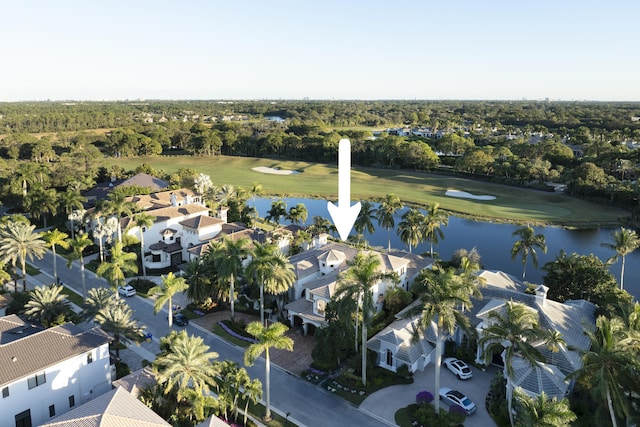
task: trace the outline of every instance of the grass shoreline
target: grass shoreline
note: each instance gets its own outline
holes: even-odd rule
[[[574,198],[567,195],[445,175],[414,171],[353,167],[351,171],[351,200],[379,200],[389,193],[397,194],[406,205],[423,207],[436,202],[445,210],[456,216],[479,221],[585,228],[619,225],[629,220],[630,212],[621,208]],[[104,158],[105,166],[118,165],[127,170],[133,170],[144,162],[156,170],[171,174],[182,168],[189,168],[211,176],[215,185],[229,184],[249,188],[256,182],[261,184],[266,195],[273,197],[294,197],[336,200],[338,186],[337,165],[286,160],[240,157],[159,156],[139,158]],[[446,189],[455,189],[477,194],[489,194],[495,196],[497,200],[485,201],[445,196]],[[294,170],[302,172],[294,175],[279,175],[256,172],[252,169],[258,166]]]

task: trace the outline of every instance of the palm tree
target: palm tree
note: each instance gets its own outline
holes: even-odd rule
[[[141,261],[143,273],[143,278],[146,278],[146,268],[144,256],[145,255],[144,242],[144,228],[151,227],[156,219],[156,217],[144,212],[142,212],[134,216],[134,223],[139,227],[140,239],[140,245]]]
[[[46,327],[56,326],[65,323],[67,317],[72,313],[71,309],[71,305],[66,295],[61,294],[63,287],[59,285],[53,285],[49,286],[44,286],[36,287],[31,293],[30,299],[25,306],[25,314],[29,319],[37,321]]]
[[[27,196],[27,192],[29,185],[33,184],[36,180],[36,164],[29,162],[24,162],[19,164],[17,168],[13,172],[11,183],[11,187],[18,191],[22,193],[23,201]]]
[[[430,244],[430,255],[433,259],[434,254],[433,245],[438,243],[444,238],[444,234],[441,228],[442,225],[448,225],[448,214],[440,209],[439,203],[433,203],[435,204],[429,205],[424,216],[423,235]]]
[[[284,335],[288,328],[284,324],[277,322],[266,327],[260,322],[254,321],[247,326],[246,331],[256,338],[257,342],[249,346],[244,353],[244,363],[248,366],[252,366],[257,358],[264,353],[265,357],[265,373],[266,405],[265,420],[271,420],[270,393],[270,363],[269,348],[281,349],[289,351],[293,351],[294,342],[291,338]]]
[[[15,267],[17,261],[20,261],[22,272],[23,290],[27,290],[26,277],[26,258],[32,260],[35,258],[41,259],[44,255],[46,251],[46,243],[41,237],[41,233],[34,232],[35,226],[26,222],[19,221],[6,224],[0,231],[0,258],[6,260],[10,260]]]
[[[175,392],[179,400],[183,399],[187,390],[191,389],[202,395],[208,394],[215,383],[215,378],[219,370],[217,364],[212,363],[219,355],[215,352],[209,352],[210,347],[204,344],[203,338],[192,335],[190,337],[184,329],[177,333],[173,332],[161,340],[161,347],[168,347],[168,351],[161,353],[154,361],[152,365],[158,383],[163,384],[164,394]]]
[[[398,230],[400,238],[403,242],[409,246],[409,252],[412,253],[412,247],[418,245],[423,238],[423,231],[424,215],[417,209],[411,208],[402,215],[402,220],[398,225]]]
[[[298,203],[295,207],[291,207],[285,218],[295,224],[305,223],[308,217],[308,212],[306,206],[302,203]]]
[[[308,228],[309,233],[313,236],[318,236],[323,233],[329,233],[336,228],[329,220],[324,217],[320,216],[312,216],[312,224]]]
[[[83,293],[83,300],[86,300],[86,292],[85,267],[83,252],[86,248],[92,245],[93,243],[86,234],[82,233],[78,233],[75,238],[69,241],[69,244],[71,248],[71,252],[66,255],[67,263],[67,267],[71,268],[74,260],[80,260],[80,265],[81,277]]]
[[[117,242],[112,248],[111,253],[111,261],[102,263],[97,267],[96,272],[98,276],[103,277],[108,281],[112,289],[116,292],[118,287],[124,285],[125,281],[125,277],[127,273],[135,274],[139,271],[136,263],[137,255],[134,253],[125,252],[121,242]]]
[[[114,336],[114,344],[116,351],[116,356],[119,360],[119,348],[121,342],[128,345],[133,341],[137,343],[143,338],[144,327],[140,327],[132,317],[133,312],[129,306],[121,303],[109,305],[100,310],[95,317],[95,322],[99,324],[102,330]]]
[[[585,326],[584,333],[590,340],[590,349],[582,352],[582,367],[570,374],[568,378],[586,379],[590,385],[595,398],[599,402],[603,402],[608,409],[612,425],[617,427],[617,415],[629,416],[629,404],[621,388],[620,384],[629,372],[629,368],[637,365],[637,340],[630,340],[630,334],[623,321],[618,318],[609,319],[603,316],[596,318],[596,330]],[[635,348],[629,344],[635,343]]]
[[[354,228],[357,233],[365,235],[366,239],[366,233],[373,233],[375,230],[373,222],[376,218],[376,210],[372,203],[368,201],[362,201],[361,204],[361,208],[357,218],[354,224]]]
[[[69,188],[64,192],[58,194],[59,201],[59,205],[63,208],[66,215],[68,219],[70,219],[71,238],[75,238],[74,216],[72,215],[74,211],[83,210],[83,203],[87,201],[86,197],[82,196],[79,191]]]
[[[25,198],[25,208],[29,211],[33,218],[38,219],[43,218],[44,228],[47,228],[47,219],[49,214],[55,214],[58,207],[58,200],[56,190],[52,188],[46,189],[39,185],[33,188],[35,189]]]
[[[514,394],[519,405],[519,409],[517,417],[520,425],[530,427],[569,427],[577,418],[576,414],[571,411],[569,403],[567,399],[558,400],[555,396],[550,400],[544,391],[537,397],[533,398],[524,393],[520,388],[516,388]]]
[[[511,425],[514,425],[512,409],[513,391],[513,359],[517,355],[532,366],[543,360],[543,356],[535,346],[537,342],[547,337],[547,332],[539,328],[539,319],[536,311],[520,303],[507,301],[503,311],[493,310],[489,315],[490,324],[482,332],[478,345],[482,352],[485,362],[489,362],[495,353],[501,351],[504,363],[505,377],[507,381],[507,402]]]
[[[274,244],[264,243],[263,244],[256,242],[253,246],[251,253],[251,260],[246,267],[245,272],[250,281],[257,279],[259,288],[260,310],[260,318],[261,324],[265,325],[264,316],[264,291],[265,279],[272,271],[272,260],[277,250],[278,252],[278,246]]]
[[[106,288],[93,288],[89,290],[88,295],[83,306],[83,310],[81,313],[81,318],[87,321],[95,319],[96,315],[102,310],[111,305],[118,304],[124,304],[121,300],[117,298],[114,292]]]
[[[257,379],[253,379],[244,386],[244,390],[243,399],[245,400],[244,417],[244,421],[243,426],[247,424],[248,409],[249,403],[253,403],[255,405],[262,397],[263,391],[262,387],[262,383]]]
[[[626,256],[636,250],[640,245],[640,239],[635,231],[621,227],[621,229],[613,233],[613,237],[614,243],[603,243],[601,246],[614,250],[616,254],[608,260],[608,263],[615,263],[621,256],[622,262],[620,277],[620,289],[624,289],[624,283],[623,285],[625,266],[625,260]]]
[[[57,229],[53,229],[55,230],[48,231],[44,233],[43,238],[45,241],[47,246],[51,248],[53,255],[53,263],[54,281],[56,284],[59,283],[57,272],[57,263],[56,246],[60,246],[64,249],[68,249],[70,245],[68,241],[68,236],[66,233],[62,232]]]
[[[248,258],[250,241],[245,237],[235,240],[229,236],[226,236],[221,240],[212,241],[210,251],[214,267],[217,273],[218,278],[223,280],[228,281],[230,289],[229,295],[231,311],[231,320],[235,321],[234,301],[235,303],[235,281],[243,272],[243,260]]]
[[[541,234],[534,235],[534,229],[530,226],[523,226],[514,231],[511,235],[520,237],[520,240],[516,241],[513,246],[511,252],[511,259],[514,260],[519,255],[521,255],[523,267],[522,279],[525,280],[526,270],[526,266],[529,255],[531,255],[533,264],[537,269],[538,265],[538,259],[536,249],[537,247],[545,254],[547,250],[545,235]]]
[[[126,196],[122,193],[116,192],[112,192],[108,194],[109,200],[106,202],[105,207],[106,212],[114,216],[117,221],[118,242],[122,242],[122,229],[120,220],[123,214],[128,217],[132,215],[136,205],[132,202],[127,200]]]
[[[166,276],[162,276],[162,284],[158,286],[155,286],[148,290],[148,295],[159,295],[154,304],[154,313],[156,314],[161,310],[164,305],[168,303],[168,323],[170,328],[172,326],[173,314],[172,298],[176,293],[185,291],[189,287],[184,278],[175,276],[173,272],[169,272]]]
[[[337,299],[345,297],[350,298],[356,301],[361,301],[362,311],[362,342],[361,346],[362,360],[362,384],[366,385],[366,365],[367,352],[366,348],[367,334],[367,329],[371,322],[374,307],[372,287],[383,279],[390,278],[394,278],[381,270],[381,261],[377,254],[373,252],[359,252],[352,262],[350,268],[345,271],[338,279],[338,288],[336,294]]]
[[[409,318],[419,313],[420,319],[418,326],[418,331],[425,331],[432,325],[436,334],[435,363],[435,391],[440,389],[441,358],[443,351],[444,338],[448,335],[452,335],[460,324],[464,328],[469,328],[469,321],[459,308],[462,306],[467,308],[471,306],[471,285],[456,274],[454,270],[451,268],[444,271],[440,270],[435,272],[425,271],[419,279],[419,284],[423,290],[420,297],[421,305],[408,313]],[[439,405],[435,405],[436,414],[439,414]]]
[[[378,220],[379,225],[388,230],[388,252],[390,252],[390,231],[395,225],[395,221],[394,216],[396,212],[403,207],[402,203],[399,197],[393,194],[387,194],[380,204],[376,212],[376,216]]]
[[[276,225],[279,225],[281,218],[287,215],[286,204],[282,199],[271,202],[271,208],[267,212],[267,214],[264,219],[268,222],[272,222]]]

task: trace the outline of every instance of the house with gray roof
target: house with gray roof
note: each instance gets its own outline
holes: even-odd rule
[[[311,248],[288,258],[294,267],[296,279],[290,293],[290,303],[285,305],[290,323],[301,328],[305,334],[311,329],[325,326],[325,308],[339,287],[339,275],[349,268],[349,263],[358,255],[358,249],[341,242],[328,242],[328,235],[324,234],[316,237]],[[399,286],[407,291],[420,270],[430,267],[433,261],[418,255],[397,251],[386,253],[370,251],[380,259],[380,271],[387,273],[395,273],[399,279],[398,284],[386,279],[374,285],[371,290],[374,295],[374,303],[377,311],[382,310],[385,292],[392,287]]]
[[[122,387],[118,387],[57,417],[52,419],[39,427],[167,427],[171,425]]]
[[[156,192],[164,190],[169,187],[169,183],[165,181],[147,174],[145,173],[140,173],[126,179],[120,179],[112,178],[109,182],[98,184],[91,189],[82,194],[87,198],[87,203],[94,205],[97,201],[106,199],[111,192],[118,188],[134,186],[142,188],[148,188],[150,192]]]
[[[502,312],[509,301],[521,303],[538,313],[540,328],[561,333],[565,343],[560,345],[558,351],[551,351],[542,341],[534,344],[546,361],[533,366],[518,359],[513,362],[514,370],[513,382],[531,396],[538,396],[543,390],[550,396],[564,397],[571,388],[572,384],[565,380],[567,375],[581,367],[580,350],[588,350],[590,342],[583,332],[584,325],[595,325],[595,306],[584,300],[572,300],[561,303],[547,298],[547,288],[541,284],[532,290],[524,283],[512,276],[500,271],[482,270],[478,275],[484,285],[480,289],[483,298],[472,298],[472,307],[467,307],[465,312],[478,337],[482,337],[483,331],[491,322],[491,312]],[[412,371],[425,368],[431,361],[435,360],[435,333],[431,328],[423,332],[417,332],[417,318],[406,319],[404,315],[406,309],[396,315],[397,320],[368,341],[367,348],[377,353],[377,366],[394,371],[402,364],[406,364]],[[468,335],[459,328],[449,339],[460,343]],[[482,348],[477,348],[475,363],[484,364]],[[491,362],[504,366],[501,354],[496,354]],[[418,341],[411,339],[417,333]],[[410,307],[420,302],[416,301]]]
[[[85,329],[69,323],[46,329],[42,327],[25,321],[16,315],[9,315],[0,318],[0,388],[2,396],[0,403],[1,425],[29,426],[42,424],[55,416],[63,413],[110,390],[112,378],[112,371],[108,347],[111,337],[99,328]]]

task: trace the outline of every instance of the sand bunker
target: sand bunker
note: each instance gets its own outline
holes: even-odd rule
[[[298,174],[299,172],[298,171],[288,170],[277,169],[268,167],[254,167],[256,168],[252,168],[252,170],[262,173],[285,175]]]
[[[447,190],[445,194],[448,196],[460,198],[466,198],[478,200],[495,200],[496,198],[495,196],[487,195],[474,195],[470,193],[462,191],[454,190]]]

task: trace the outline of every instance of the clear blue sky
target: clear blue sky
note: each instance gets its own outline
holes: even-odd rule
[[[636,0],[581,1],[567,0],[380,0],[229,0],[225,1],[67,0],[0,0],[0,101],[32,100],[205,99],[448,99],[512,99],[619,100],[640,101],[640,3]]]

